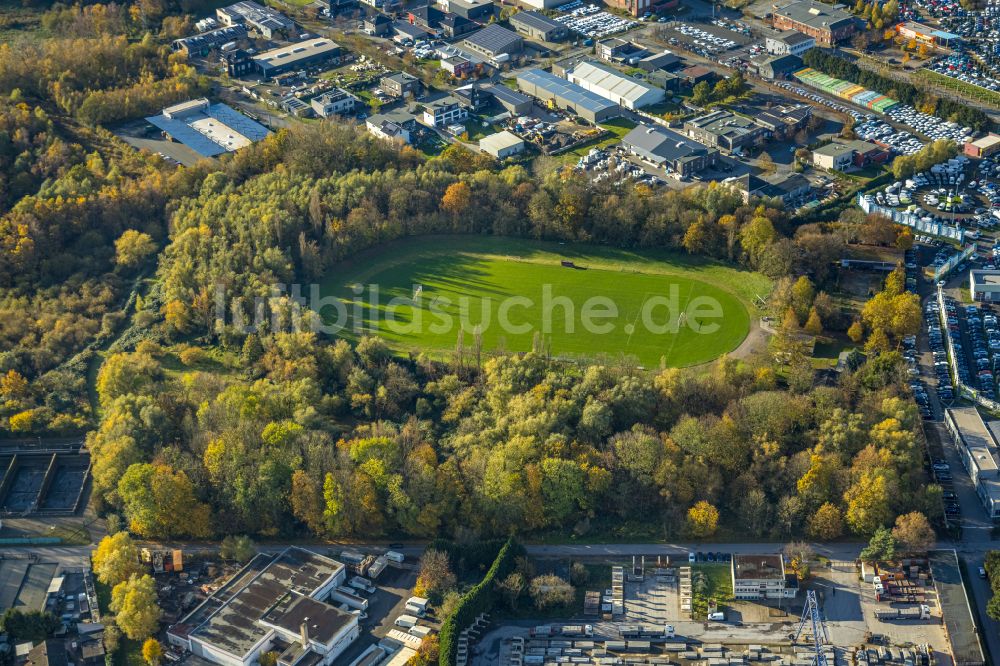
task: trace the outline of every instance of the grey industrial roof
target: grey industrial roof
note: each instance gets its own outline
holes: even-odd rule
[[[565,30],[566,26],[534,10],[528,10],[519,12],[511,16],[509,20],[512,24],[516,23],[538,30],[549,31],[561,29]]]
[[[27,655],[26,666],[67,666],[68,662],[68,658],[64,643],[60,640],[50,639],[42,642],[30,650]]]
[[[324,38],[320,38],[296,43],[262,53],[252,57],[266,74],[269,69],[280,66],[293,65],[300,61],[320,55],[331,53],[339,49],[339,45],[331,40]]]
[[[298,547],[292,547],[271,558],[260,555],[235,577],[233,582],[221,588],[204,603],[215,610],[207,619],[199,615],[200,607],[184,620],[193,624],[191,618],[197,617],[201,624],[190,632],[190,638],[200,640],[237,657],[241,658],[268,633],[268,629],[258,624],[258,620],[277,602],[290,592],[305,595],[311,594],[344,568],[342,564]]]
[[[191,126],[191,123],[208,118],[213,118],[253,142],[261,140],[270,134],[269,130],[246,116],[223,104],[212,104],[204,111],[188,115],[181,119],[168,118],[163,114],[146,118],[146,120],[195,152],[205,157],[212,157],[228,151],[231,148],[219,143]]]
[[[681,63],[681,59],[675,54],[666,51],[664,52],[650,55],[643,58],[639,61],[639,66],[648,65],[656,68],[663,69],[671,68]]]
[[[425,29],[421,27],[402,20],[398,20],[393,23],[393,29],[400,33],[408,36],[412,38],[421,38],[429,34]]]
[[[241,0],[241,1],[223,8],[222,11],[239,16],[254,25],[263,26],[273,30],[289,29],[295,24],[287,17],[278,11],[260,4],[251,0]]]
[[[706,147],[671,130],[660,126],[651,126],[639,125],[633,129],[622,139],[622,143],[628,148],[640,156],[652,162],[674,161],[695,155],[707,153]]]
[[[814,41],[814,38],[794,30],[788,30],[780,33],[777,38],[787,45],[792,46],[809,41]]]
[[[717,136],[738,136],[748,134],[757,130],[758,126],[753,120],[725,111],[716,111],[701,117],[686,121],[691,125]]]
[[[837,27],[845,22],[853,22],[854,18],[848,13],[825,4],[811,0],[798,0],[776,9],[775,13],[786,17],[796,22],[820,29]]]
[[[185,38],[174,40],[173,45],[174,51],[183,48],[189,50],[210,49],[220,45],[246,37],[247,31],[243,25],[233,25],[212,30]]]
[[[329,604],[320,602],[306,596],[289,593],[267,611],[261,618],[264,623],[298,635],[304,622],[306,623],[309,638],[314,639],[324,644],[329,644],[340,631],[351,622],[354,616]]]
[[[383,79],[397,82],[403,85],[417,81],[417,77],[411,75],[406,72],[395,72],[395,73],[384,76]]]
[[[585,109],[596,114],[618,106],[598,95],[541,69],[530,69],[516,76],[519,82],[523,80],[545,91],[549,94],[570,102],[573,106]]]
[[[515,33],[497,24],[491,24],[465,38],[465,42],[470,45],[492,54],[504,53],[513,48],[518,48],[523,39]]]
[[[524,144],[524,141],[518,136],[509,131],[505,130],[487,136],[479,140],[479,147],[484,150],[490,148],[494,150],[500,150],[506,148]]]
[[[503,85],[495,85],[483,88],[493,95],[496,99],[507,102],[514,105],[518,105],[532,101],[530,97],[519,92],[511,89]]]

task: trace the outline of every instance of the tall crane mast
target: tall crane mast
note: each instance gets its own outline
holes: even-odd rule
[[[806,604],[796,630],[792,637],[792,642],[797,643],[800,637],[807,631],[807,627],[811,630],[813,646],[815,651],[815,657],[814,666],[831,666],[828,662],[824,650],[824,646],[829,640],[824,622],[822,618],[815,590],[808,590]]]

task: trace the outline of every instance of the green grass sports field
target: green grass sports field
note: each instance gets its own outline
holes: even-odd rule
[[[323,284],[324,293],[336,296],[343,304],[338,313],[324,308],[325,321],[347,326],[343,336],[353,340],[366,332],[379,335],[398,351],[423,350],[439,356],[456,348],[461,330],[465,348],[472,349],[477,332],[485,350],[528,351],[539,338],[554,356],[572,358],[630,355],[647,367],[696,365],[738,348],[750,329],[748,305],[757,296],[766,296],[771,286],[766,277],[672,253],[635,252],[603,247],[477,237],[432,237],[406,239],[358,256]],[[576,267],[562,266],[566,260]]]

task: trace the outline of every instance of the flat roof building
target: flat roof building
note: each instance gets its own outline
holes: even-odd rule
[[[930,27],[923,24],[911,21],[896,24],[895,31],[905,40],[912,40],[932,46],[938,46],[949,47],[962,38],[959,35]]]
[[[224,104],[210,104],[207,99],[201,98],[167,107],[159,114],[145,119],[162,131],[166,137],[183,144],[202,157],[212,157],[239,149],[266,137],[271,132],[255,121]]]
[[[974,269],[969,271],[970,279],[970,286],[971,294],[974,300],[982,302],[1000,302],[1000,271]]]
[[[611,67],[590,61],[585,61],[578,64],[567,76],[568,80],[614,103],[633,110],[661,102],[665,99],[665,91],[626,75]]]
[[[249,666],[256,663],[263,652],[274,651],[279,653],[278,663],[290,666],[302,663],[329,666],[359,634],[358,616],[341,610],[325,601],[345,579],[345,568],[343,564],[298,547],[291,547],[276,555],[258,555],[230,580],[181,621],[168,629],[168,639],[171,644],[191,651],[194,655],[210,662],[227,666]]]
[[[530,113],[533,105],[532,98],[526,95],[511,89],[503,85],[493,85],[483,88],[484,91],[492,95],[495,100],[507,111],[513,115],[524,115]]]
[[[1000,152],[1000,135],[990,133],[986,136],[966,143],[963,149],[964,154],[971,157],[982,158],[989,157]]]
[[[509,56],[519,54],[523,51],[523,38],[510,30],[496,24],[491,24],[465,38],[463,43],[466,47],[482,54],[489,58],[496,58],[503,55]]]
[[[597,123],[620,115],[620,108],[603,97],[580,86],[569,82],[543,70],[531,69],[517,74],[517,84],[520,90],[543,102],[568,111],[592,123]]]
[[[258,69],[265,78],[271,78],[280,74],[324,61],[339,59],[341,52],[341,47],[331,40],[324,38],[315,38],[264,52],[252,57]]]
[[[846,143],[834,142],[813,150],[813,161],[814,165],[830,170],[842,171],[852,165],[862,167],[875,162],[884,161],[888,153],[878,145],[860,140],[854,140]]]
[[[293,21],[280,12],[270,7],[264,6],[252,0],[243,0],[225,7],[220,7],[215,11],[219,22],[226,26],[241,24],[248,25],[266,38],[270,39],[276,34],[287,34],[293,31],[295,25]]]
[[[684,129],[687,135],[703,144],[720,148],[728,152],[732,152],[758,145],[762,143],[766,134],[766,129],[758,124],[752,119],[734,114],[730,112],[721,110],[684,122]]]
[[[735,599],[747,600],[789,598],[796,596],[797,585],[789,585],[785,571],[783,557],[779,554],[761,554],[759,555],[734,555],[731,564],[731,572]]]
[[[470,20],[486,23],[494,13],[494,6],[491,0],[447,0],[447,6],[449,12]]]
[[[796,0],[774,9],[774,27],[782,31],[793,30],[814,38],[817,45],[829,47],[854,35],[858,27],[856,19],[849,13],[830,5],[810,0]]]
[[[525,143],[521,138],[511,132],[505,130],[503,131],[489,135],[479,141],[479,149],[489,154],[498,159],[502,159],[523,152],[525,148]]]
[[[353,112],[357,98],[343,89],[335,88],[316,97],[311,100],[310,105],[317,116],[324,118],[337,115],[344,115]]]
[[[567,26],[533,10],[517,12],[509,18],[509,23],[516,31],[526,35],[531,38],[549,42],[557,42],[566,38],[569,32]]]
[[[622,138],[622,145],[628,152],[655,167],[677,174],[683,178],[689,177],[716,163],[718,152],[664,127],[639,125]]]
[[[989,516],[993,519],[1000,518],[1000,468],[998,464],[998,448],[993,429],[986,424],[976,406],[945,408],[945,425],[951,436],[953,444],[959,453],[961,461],[972,481],[977,493]],[[992,426],[1000,426],[993,421]]]
[[[228,43],[240,41],[247,37],[247,29],[242,25],[233,25],[212,30],[188,37],[174,40],[171,46],[173,51],[186,53],[189,57],[196,56],[204,56]]]

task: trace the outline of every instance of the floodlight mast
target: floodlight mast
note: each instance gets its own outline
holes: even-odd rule
[[[818,601],[814,590],[808,590],[807,595],[807,600],[797,628],[792,638],[792,642],[796,643],[805,631],[808,622],[811,629],[815,653],[814,666],[830,666],[826,658],[823,648],[825,644],[829,642],[825,625],[821,616]]]

